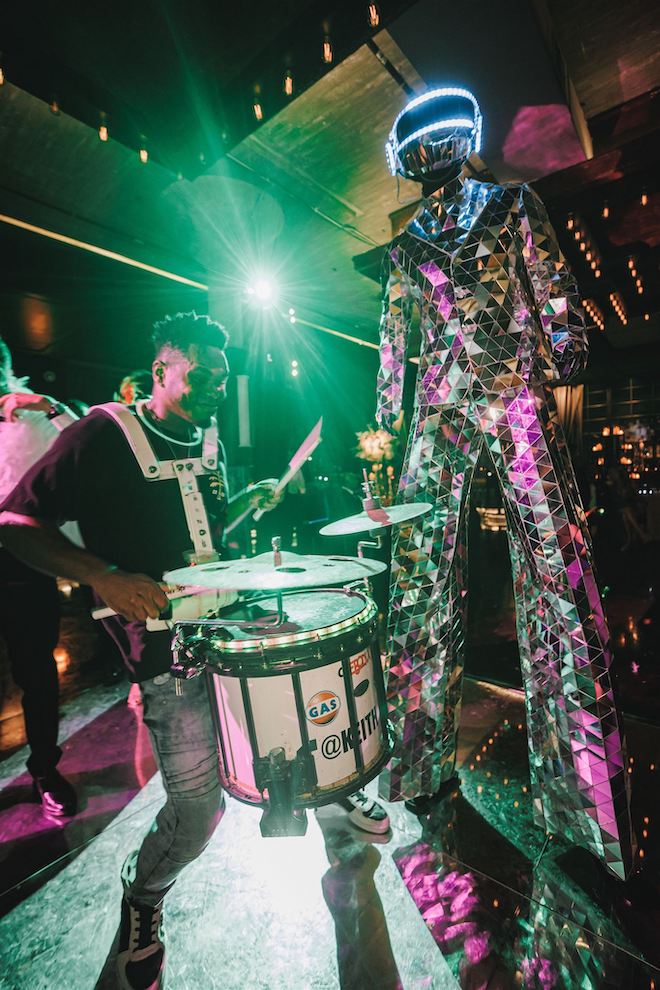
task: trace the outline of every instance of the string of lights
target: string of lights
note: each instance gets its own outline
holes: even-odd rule
[[[623,326],[626,326],[628,322],[626,308],[621,295],[617,290],[609,293],[610,302],[615,312]]]
[[[590,233],[585,222],[578,216],[574,216],[570,214],[566,224],[567,230],[571,232],[578,245],[579,251],[584,257],[584,261],[590,268],[593,274],[596,279],[600,278],[602,273],[601,264],[601,254],[592,235]]]
[[[577,214],[569,213],[566,219],[566,229],[574,239],[584,263],[588,264],[594,278],[599,279],[602,275],[602,257],[597,245],[584,219]],[[612,288],[608,296],[610,304],[623,326],[628,325],[628,314],[622,290]],[[636,294],[642,296],[645,290],[643,279],[639,271],[637,257],[630,255],[627,261],[627,271],[633,281]],[[601,309],[593,298],[583,299],[583,305],[588,315],[596,326],[603,331],[605,320]],[[601,219],[606,220],[614,219],[608,200],[604,200],[600,213]],[[646,207],[649,203],[649,194],[644,188],[640,194],[640,205]],[[645,312],[642,317],[647,323],[650,319],[650,312]]]
[[[583,305],[588,315],[594,324],[602,331],[604,331],[605,323],[602,311],[595,301],[588,298],[583,300]]]

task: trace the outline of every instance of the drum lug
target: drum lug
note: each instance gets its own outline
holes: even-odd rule
[[[207,640],[201,635],[186,637],[181,629],[177,627],[172,640],[172,663],[170,669],[172,676],[175,680],[176,692],[178,696],[182,694],[180,682],[200,675],[206,669],[206,653],[208,646]]]

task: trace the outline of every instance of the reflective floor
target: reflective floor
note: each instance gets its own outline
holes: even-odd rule
[[[207,851],[183,875],[166,900],[169,990],[353,988],[435,988],[561,990],[628,990],[660,988],[660,787],[660,730],[630,718],[627,724],[640,869],[626,885],[610,878],[586,852],[569,848],[557,837],[546,843],[531,821],[522,702],[519,692],[468,679],[462,718],[460,757],[461,790],[418,819],[400,804],[391,805],[392,833],[380,839],[355,830],[338,809],[327,808],[312,816],[304,838],[262,839],[258,828],[259,813],[233,800]],[[0,987],[4,990],[113,987],[112,959],[119,913],[119,866],[148,827],[163,795],[139,709],[127,706],[125,685],[88,688],[64,705],[62,770],[76,785],[83,801],[79,816],[62,826],[46,822],[30,798],[21,749],[0,762]]]

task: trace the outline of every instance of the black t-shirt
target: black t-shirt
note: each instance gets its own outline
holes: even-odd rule
[[[176,478],[147,482],[120,427],[103,412],[93,412],[64,430],[54,444],[29,470],[1,506],[0,510],[30,516],[60,525],[66,521],[77,520],[86,549],[125,571],[144,573],[159,581],[165,571],[183,566],[186,562],[184,554],[193,549]],[[132,680],[142,681],[168,671],[171,661],[169,632],[147,632],[144,623],[126,621],[118,617],[105,621],[108,630],[117,641]],[[207,512],[216,548],[220,546],[227,510],[227,482],[225,465],[220,458],[217,471],[199,476],[197,480]],[[191,447],[171,444],[148,429],[144,431],[159,461],[201,456],[201,442]]]

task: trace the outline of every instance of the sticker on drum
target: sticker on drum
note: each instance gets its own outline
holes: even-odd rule
[[[383,752],[383,734],[378,732],[380,714],[374,678],[373,651],[370,647],[350,657],[351,684],[358,722],[352,729],[341,662],[327,665],[319,669],[306,671],[301,674],[301,683],[306,711],[307,729],[310,740],[317,744],[312,747],[316,768],[319,788],[339,786],[357,772],[354,747],[357,741],[361,753],[364,769],[368,770]]]

